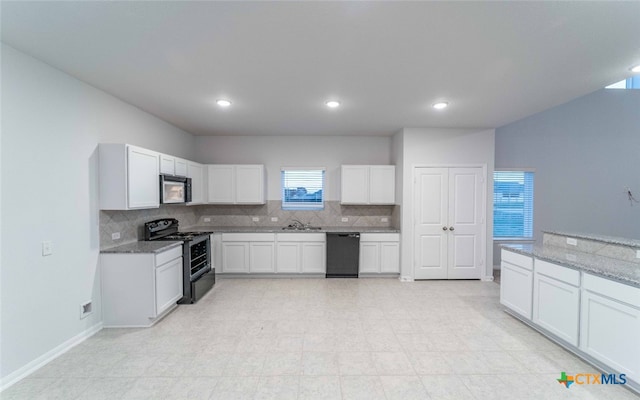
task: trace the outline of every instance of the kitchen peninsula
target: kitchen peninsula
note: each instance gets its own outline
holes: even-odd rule
[[[640,260],[640,240],[560,232],[544,232],[542,245],[504,245],[502,249],[500,300],[509,313],[608,374],[625,374],[627,385],[636,391],[640,390]]]

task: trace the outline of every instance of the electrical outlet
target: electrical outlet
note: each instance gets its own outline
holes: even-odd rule
[[[42,244],[42,256],[47,256],[52,254],[53,252],[53,243],[50,241],[43,241]]]
[[[350,220],[346,217],[342,217],[341,220],[341,222],[347,222]]]
[[[211,222],[211,218],[207,217],[206,217],[202,220],[205,222]]]
[[[88,315],[92,314],[92,304],[91,300],[80,305],[80,319],[86,318]]]
[[[259,220],[259,217],[252,217],[252,221],[255,222],[259,222],[260,218]]]
[[[577,239],[573,238],[568,238],[567,237],[566,242],[568,245],[577,246]]]
[[[278,221],[278,217],[271,217],[271,222],[276,222]]]
[[[120,239],[121,235],[120,236],[120,232],[114,232],[116,233],[112,233],[111,238],[112,236],[112,240],[116,240]]]
[[[386,217],[382,217],[381,220],[381,222],[388,222],[388,218]]]

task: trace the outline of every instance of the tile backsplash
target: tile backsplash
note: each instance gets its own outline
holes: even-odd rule
[[[186,228],[195,225],[204,225],[222,227],[236,227],[240,226],[259,227],[280,227],[288,225],[295,219],[315,226],[330,227],[342,226],[347,227],[398,227],[400,218],[400,206],[348,206],[342,205],[337,201],[326,201],[324,210],[316,211],[286,211],[281,209],[281,201],[272,200],[263,205],[198,205],[194,206],[172,205],[164,205],[157,209],[122,211],[112,211],[106,210],[100,211],[100,227],[101,249],[109,248],[122,244],[143,239],[142,227],[144,223],[155,219],[169,217],[178,219],[181,226]],[[120,239],[114,241],[111,235],[116,232],[120,232]],[[271,220],[277,218],[276,222]]]

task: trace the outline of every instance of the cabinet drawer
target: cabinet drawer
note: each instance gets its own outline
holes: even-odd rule
[[[155,262],[156,268],[170,261],[182,256],[183,251],[182,246],[177,246],[161,253],[156,254]]]
[[[512,264],[528,270],[532,270],[533,266],[533,258],[528,256],[522,255],[502,248],[501,255],[501,259]]]
[[[399,233],[361,233],[360,240],[362,242],[399,242]]]
[[[325,233],[279,233],[275,235],[279,242],[321,242],[325,241]]]
[[[249,242],[268,241],[275,241],[275,233],[222,233],[222,242],[235,241]]]
[[[577,287],[580,285],[580,272],[576,270],[566,267],[561,266],[551,263],[537,259],[535,261],[535,272],[550,277]]]
[[[607,279],[598,277],[585,273],[583,280],[583,288],[592,292],[594,292],[631,305],[637,308],[640,308],[640,288],[620,283]]]

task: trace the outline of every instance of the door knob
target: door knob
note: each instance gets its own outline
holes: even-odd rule
[[[450,231],[454,231],[455,228],[452,226],[450,227],[449,228]]]
[[[443,231],[447,231],[449,229],[445,226],[443,227],[442,228]]]

